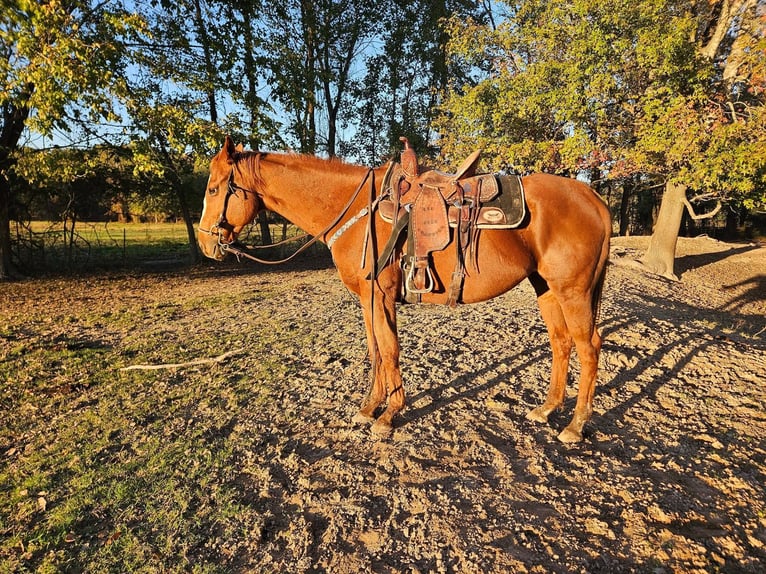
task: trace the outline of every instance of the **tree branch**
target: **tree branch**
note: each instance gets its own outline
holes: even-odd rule
[[[721,194],[714,192],[704,193],[700,194],[688,199],[689,202],[693,204],[702,201],[708,201],[714,199],[719,199],[721,196]]]
[[[191,361],[180,363],[159,364],[151,365],[133,365],[119,369],[120,371],[139,370],[155,370],[177,368],[207,364],[219,363],[232,356],[243,353],[244,349],[240,349],[236,350],[232,350],[213,358],[203,359],[196,359]]]
[[[683,198],[682,201],[686,208],[691,218],[696,221],[698,220],[711,218],[717,214],[720,210],[722,208],[722,204],[720,200],[717,203],[716,207],[710,212],[698,215],[694,210],[692,205],[687,198]]]

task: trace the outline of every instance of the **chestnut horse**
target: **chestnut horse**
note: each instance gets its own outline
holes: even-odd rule
[[[331,253],[342,281],[362,304],[372,371],[371,388],[353,421],[373,423],[372,432],[385,437],[391,432],[395,415],[405,407],[405,396],[399,366],[400,347],[397,332],[396,304],[400,297],[403,270],[394,262],[380,269],[376,279],[370,279],[377,247],[386,243],[393,227],[382,219],[370,199],[378,197],[386,166],[375,169],[304,155],[244,151],[228,137],[222,149],[212,160],[198,235],[199,247],[207,257],[222,260],[242,229],[253,221],[260,209],[272,210],[324,242],[331,238]],[[546,401],[526,415],[529,420],[544,422],[564,401],[570,355],[574,343],[581,365],[578,396],[571,423],[558,435],[563,442],[580,442],[584,425],[591,417],[601,340],[596,321],[609,252],[611,221],[607,206],[591,188],[577,180],[546,174],[535,174],[522,178],[528,214],[520,229],[482,229],[478,254],[478,272],[466,275],[460,303],[475,303],[504,294],[527,277],[536,291],[539,308],[546,325],[552,348],[552,375]],[[456,252],[450,248],[432,253],[432,268],[436,277],[449,277],[455,267]],[[424,303],[445,304],[448,296],[443,288],[421,295]],[[375,419],[375,413],[387,401],[386,409]],[[397,246],[397,258],[404,246]],[[374,206],[369,216],[367,206]]]

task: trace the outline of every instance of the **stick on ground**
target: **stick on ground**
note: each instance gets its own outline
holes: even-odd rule
[[[221,362],[227,358],[241,353],[245,350],[243,349],[229,351],[216,357],[210,358],[195,359],[187,362],[179,363],[173,363],[149,365],[141,364],[124,367],[119,369],[120,371],[139,370],[155,370],[175,368],[217,363]]]

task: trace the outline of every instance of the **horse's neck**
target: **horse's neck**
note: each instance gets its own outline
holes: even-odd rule
[[[367,168],[297,156],[277,155],[276,157],[268,156],[262,161],[261,170],[264,187],[262,198],[266,208],[281,215],[306,232],[313,235],[320,233],[339,215],[358,187],[365,175]],[[368,193],[359,193],[359,199],[366,201]]]

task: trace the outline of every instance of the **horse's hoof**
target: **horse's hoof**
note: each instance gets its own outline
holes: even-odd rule
[[[582,433],[567,427],[557,436],[559,440],[564,443],[571,444],[581,442],[583,438]]]
[[[366,425],[374,422],[375,421],[374,417],[366,415],[359,411],[353,416],[352,421],[353,424],[363,426],[361,425]]]
[[[548,414],[542,406],[536,408],[531,411],[526,415],[526,419],[532,421],[540,423],[547,423],[548,419]]]
[[[378,420],[373,425],[371,428],[371,432],[374,437],[382,439],[389,438],[393,431],[393,427],[389,424],[384,423]]]

